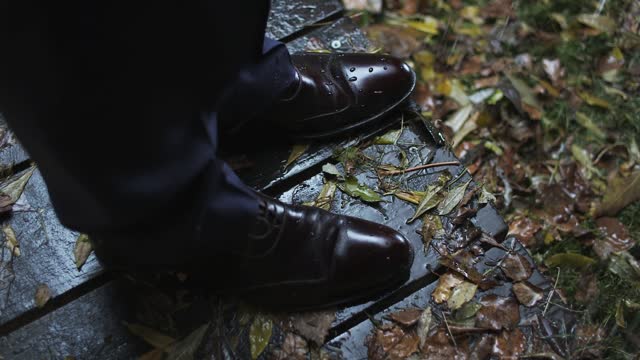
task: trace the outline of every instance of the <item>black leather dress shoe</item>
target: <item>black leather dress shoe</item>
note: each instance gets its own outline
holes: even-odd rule
[[[385,226],[356,218],[341,216],[316,208],[284,204],[260,194],[261,213],[247,240],[235,242],[235,249],[215,261],[217,265],[228,270],[220,275],[209,279],[215,289],[234,293],[245,294],[248,300],[263,305],[290,310],[300,310],[348,304],[366,300],[372,296],[395,287],[406,281],[413,259],[413,250],[408,240],[395,230]]]
[[[380,118],[406,99],[414,89],[416,80],[415,74],[407,64],[396,58],[384,55],[355,53],[346,54],[303,53],[290,56],[298,72],[299,82],[270,111],[263,115],[264,119],[275,122],[295,137],[313,139],[333,136],[366,125]]]

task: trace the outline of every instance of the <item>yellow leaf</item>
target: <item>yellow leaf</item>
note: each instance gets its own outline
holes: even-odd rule
[[[464,282],[464,278],[457,274],[448,272],[443,275],[439,278],[438,284],[435,290],[433,291],[432,296],[435,302],[439,304],[449,300],[452,294],[452,289],[457,286]]]
[[[579,97],[583,99],[586,103],[592,106],[601,107],[601,108],[610,109],[610,103],[605,100],[592,95],[588,93],[582,91],[578,91],[578,93]]]
[[[436,18],[429,16],[424,16],[423,21],[416,21],[414,20],[405,22],[406,25],[412,28],[427,34],[434,35],[438,35],[438,21]]]
[[[46,284],[39,284],[35,292],[34,301],[37,307],[41,308],[50,300],[51,296],[51,292],[49,288]]]
[[[451,295],[447,302],[447,306],[452,310],[456,310],[469,301],[473,298],[475,294],[477,289],[477,285],[467,281],[463,281],[462,283],[454,287]]]
[[[76,266],[79,271],[93,251],[91,243],[87,234],[82,234],[78,236],[75,244],[73,254],[74,252],[74,257]]]
[[[21,254],[20,245],[17,239],[15,232],[11,226],[7,224],[7,225],[3,226],[2,229],[6,240],[5,245],[9,250],[13,256],[20,256]]]
[[[289,167],[292,163],[296,161],[299,157],[305,153],[309,147],[309,144],[297,144],[295,145],[294,145],[288,159],[287,160],[285,166],[285,168]]]
[[[267,346],[269,343],[272,335],[272,331],[273,325],[271,319],[268,318],[261,314],[258,314],[255,318],[251,325],[249,335],[250,344],[251,356],[253,360],[257,359]]]

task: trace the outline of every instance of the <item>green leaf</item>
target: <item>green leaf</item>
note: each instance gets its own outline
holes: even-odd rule
[[[607,215],[610,216],[614,216],[621,210],[633,202],[640,200],[640,171],[635,171],[630,176],[626,177],[617,176],[612,179],[607,186],[607,190],[601,203],[596,210],[596,217]]]
[[[249,335],[250,344],[251,356],[253,360],[257,359],[267,346],[268,345],[272,335],[273,325],[271,319],[268,318],[261,314],[257,314],[255,318],[251,325]]]
[[[310,205],[329,211],[337,188],[335,181],[326,181],[317,197]]]
[[[456,208],[464,196],[468,186],[472,180],[469,180],[464,184],[454,188],[450,191],[446,197],[438,206],[438,211],[440,215],[446,215]]]
[[[401,135],[402,131],[402,129],[398,129],[396,130],[392,130],[381,136],[376,137],[373,142],[374,144],[379,145],[395,145]]]
[[[286,168],[288,167],[307,151],[309,147],[309,144],[297,144],[295,145],[294,145],[290,154],[289,157],[286,162],[285,167]]]
[[[479,311],[482,306],[482,305],[476,302],[467,302],[455,312],[454,317],[455,320],[460,321],[474,317],[478,311]]]
[[[610,109],[612,107],[611,106],[608,101],[605,100],[597,97],[586,92],[580,91],[578,91],[578,93],[579,97],[583,99],[588,105],[602,108],[606,109]]]
[[[426,193],[427,192],[400,190],[402,191],[399,191],[393,192],[393,196],[394,195],[400,199],[417,205],[420,203],[421,199],[423,199]]]
[[[585,114],[581,112],[576,112],[576,118],[577,122],[586,129],[597,138],[602,140],[606,139],[606,135],[593,121],[590,117]]]
[[[585,268],[595,263],[596,261],[589,257],[580,254],[574,253],[559,253],[549,257],[545,260],[545,264],[549,267],[556,267],[565,266],[575,268]]]
[[[335,165],[330,163],[328,163],[322,166],[322,170],[324,173],[338,177],[343,177],[343,175]]]
[[[447,306],[452,310],[456,310],[462,307],[466,303],[473,299],[477,289],[477,285],[467,281],[463,281],[462,283],[458,285],[453,289],[452,293],[447,302]]]
[[[428,186],[424,196],[421,201],[417,208],[415,213],[406,223],[411,223],[421,216],[427,211],[436,207],[444,197],[441,191],[449,180],[450,180],[451,176],[448,172],[444,172],[438,179],[437,183]]]
[[[581,14],[576,17],[578,22],[582,23],[582,24],[603,32],[611,33],[616,30],[616,22],[611,18],[607,16],[592,14]]]
[[[353,197],[359,198],[364,201],[369,202],[377,202],[382,201],[381,196],[373,190],[363,185],[359,184],[356,178],[350,175],[345,181],[338,184],[337,186],[344,192]]]
[[[576,144],[571,144],[571,152],[573,156],[583,167],[587,169],[589,173],[587,177],[590,178],[592,173],[599,175],[599,171],[593,164],[591,157],[587,151]]]

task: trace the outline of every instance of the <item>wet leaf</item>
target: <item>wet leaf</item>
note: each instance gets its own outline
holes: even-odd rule
[[[608,101],[604,100],[586,92],[580,91],[578,93],[579,97],[583,99],[586,103],[592,106],[598,107],[606,109],[610,109],[611,107],[610,103]]]
[[[611,33],[616,30],[616,22],[611,18],[607,16],[592,14],[579,14],[576,19],[581,23],[602,32]]]
[[[411,308],[413,309],[406,309],[395,312],[390,314],[389,318],[400,325],[407,327],[410,327],[418,322],[423,312],[421,309]]]
[[[549,267],[555,267],[564,266],[581,269],[589,266],[595,263],[596,261],[589,257],[580,254],[574,253],[560,253],[552,255],[545,260],[545,264]]]
[[[469,351],[467,342],[460,339],[454,344],[445,328],[439,328],[436,333],[426,339],[424,346],[422,346],[422,351],[420,359],[438,360],[467,359]]]
[[[20,245],[17,239],[15,232],[9,223],[5,225],[3,225],[2,230],[4,234],[5,240],[5,246],[8,248],[12,255],[17,257],[21,255]]]
[[[464,196],[468,186],[472,180],[470,180],[465,183],[450,190],[444,199],[439,203],[438,207],[438,211],[440,215],[447,215],[456,208]]]
[[[432,297],[435,303],[439,304],[449,300],[453,292],[453,288],[463,283],[465,278],[455,273],[448,272],[441,276],[440,277],[437,286],[432,293]]]
[[[532,274],[533,270],[532,266],[527,258],[517,253],[508,253],[505,257],[500,264],[500,267],[507,277],[513,280],[514,282],[519,281],[527,280]]]
[[[195,330],[190,334],[182,340],[175,344],[171,346],[167,352],[167,356],[164,360],[198,360],[194,358],[195,354],[203,339],[206,332],[209,327],[209,323],[208,323],[201,326]]]
[[[257,314],[251,325],[249,333],[250,349],[252,359],[257,359],[267,346],[269,344],[272,334],[273,325],[272,320],[261,314]]]
[[[397,191],[393,193],[393,194],[400,199],[414,204],[418,205],[422,199],[423,199],[426,193],[425,192],[417,191]]]
[[[541,119],[543,113],[543,109],[537,100],[533,91],[525,82],[520,79],[516,77],[511,75],[507,75],[507,77],[513,86],[518,92],[523,110],[527,112],[532,119],[537,120]],[[520,105],[516,105],[517,108]]]
[[[476,302],[467,302],[455,312],[454,318],[458,321],[463,321],[475,317],[475,316],[482,306],[482,305]]]
[[[621,210],[631,203],[640,199],[640,171],[636,171],[626,177],[619,175],[610,180],[603,199],[596,211],[596,216],[614,216]]]
[[[503,328],[508,329],[514,329],[518,324],[520,320],[519,306],[515,299],[503,297],[491,294],[480,298],[479,302],[482,307],[476,314],[477,326],[495,330],[499,330]]]
[[[376,137],[373,142],[374,144],[379,145],[395,145],[399,138],[402,132],[402,129],[398,129],[396,130],[392,130],[381,136]]]
[[[348,176],[345,181],[337,184],[338,188],[349,195],[360,199],[367,202],[377,202],[382,201],[381,196],[373,190],[363,185],[359,184],[357,179],[352,176]]]
[[[130,332],[134,335],[139,337],[147,343],[158,349],[165,349],[175,343],[175,339],[169,336],[163,334],[151,328],[138,324],[131,324],[125,322],[125,325]]]
[[[410,27],[414,29],[430,35],[437,35],[439,31],[438,30],[439,21],[435,18],[431,16],[423,16],[421,21],[406,21],[405,24]]]
[[[587,151],[576,144],[571,144],[571,152],[574,158],[585,168],[591,173],[595,173],[597,174],[600,172],[594,166],[590,155]]]
[[[364,29],[369,39],[376,45],[384,49],[392,55],[401,59],[405,59],[411,56],[411,54],[419,48],[421,44],[411,32],[410,29],[405,29],[400,26],[396,26],[384,24],[374,24]]]
[[[576,119],[578,123],[586,129],[593,135],[597,138],[602,140],[606,140],[606,134],[594,123],[592,119],[585,114],[581,112],[576,112]]]
[[[491,202],[491,203],[495,203],[496,201],[496,197],[483,186],[482,186],[479,198],[478,199],[478,203],[481,204],[485,204]]]
[[[87,234],[80,234],[76,240],[73,253],[74,253],[74,257],[76,266],[79,271],[85,263],[88,258],[93,251],[92,245]]]
[[[373,336],[369,339],[368,346],[368,358],[373,360],[378,359],[383,359],[396,360],[405,359],[411,355],[418,351],[419,337],[413,332],[407,333],[397,326],[385,326],[375,329]]]
[[[496,341],[493,347],[493,355],[499,359],[519,359],[525,352],[527,345],[527,339],[520,329],[516,329],[509,331],[502,331],[499,336],[496,337]]]
[[[322,166],[322,171],[327,174],[335,176],[340,178],[344,176],[334,164],[328,163]]]
[[[337,186],[335,182],[330,180],[325,182],[319,194],[316,198],[311,205],[325,210],[329,211],[336,192]]]
[[[526,281],[514,283],[512,289],[512,290],[518,301],[524,306],[531,307],[537,304],[544,296],[543,290],[537,287]]]
[[[45,284],[39,284],[37,288],[35,293],[34,298],[35,305],[39,308],[41,308],[45,306],[45,305],[50,299],[52,295],[49,287]]]
[[[596,224],[604,237],[595,240],[593,246],[594,251],[601,259],[606,260],[613,253],[619,253],[623,251],[631,249],[636,243],[631,237],[626,227],[620,221],[615,218],[607,217],[601,217],[596,220]]]
[[[425,255],[428,252],[431,241],[435,237],[444,236],[444,231],[442,223],[440,218],[438,215],[430,214],[425,214],[423,218],[423,224],[421,229],[421,233],[423,241]]]
[[[285,165],[285,168],[287,168],[299,158],[308,150],[309,146],[309,144],[298,144],[294,145],[288,158]]]
[[[477,289],[477,285],[467,281],[463,281],[463,282],[454,287],[452,293],[447,302],[447,306],[452,310],[456,310],[466,303],[473,299]]]
[[[417,208],[415,213],[406,223],[411,223],[428,211],[436,207],[444,197],[441,193],[442,190],[451,177],[450,173],[444,173],[440,175],[436,184],[432,184],[428,186],[424,196],[421,201]]]
[[[470,264],[467,258],[460,258],[460,256],[448,257],[450,256],[442,256],[439,260],[440,264],[452,270],[465,277],[472,282],[476,284],[480,284],[483,280],[483,276]]]
[[[419,340],[420,348],[423,348],[427,337],[431,329],[433,315],[430,307],[426,307],[422,313],[418,321],[417,330],[416,330]]]
[[[287,333],[283,342],[281,348],[275,350],[273,356],[273,360],[306,360],[309,352],[308,344],[303,338],[295,334],[291,333]]]
[[[10,200],[9,199],[9,203],[3,202],[3,204],[10,205],[15,203],[19,199],[23,192],[25,187],[32,175],[36,168],[35,166],[30,168],[17,177],[13,177],[9,183],[3,185],[0,189],[0,194],[8,196]]]
[[[296,331],[306,339],[314,343],[319,346],[323,345],[326,337],[336,316],[335,314],[335,310],[325,310],[327,311],[307,312],[293,315],[290,317],[290,321]]]

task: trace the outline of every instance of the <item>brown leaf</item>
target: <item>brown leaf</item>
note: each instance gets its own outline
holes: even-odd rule
[[[486,18],[509,18],[514,19],[516,16],[513,5],[511,0],[493,0],[488,4],[482,7],[481,11],[481,15]]]
[[[328,311],[309,312],[291,315],[290,319],[292,324],[296,331],[306,339],[313,342],[319,346],[323,345],[331,325],[335,319],[335,310],[326,310]]]
[[[20,197],[25,187],[32,175],[36,168],[35,165],[22,173],[11,178],[8,183],[4,184],[0,188],[0,194],[8,196],[10,200],[4,199],[3,204],[5,206],[14,204]]]
[[[433,315],[430,307],[427,307],[422,313],[419,319],[416,332],[420,340],[420,348],[423,348],[427,337],[431,329],[432,325]]]
[[[476,270],[470,262],[473,257],[467,252],[460,252],[452,257],[450,256],[442,256],[439,260],[440,264],[462,275],[475,284],[479,284],[483,280],[483,276]]]
[[[445,328],[442,327],[433,335],[427,338],[421,352],[421,359],[440,360],[462,360],[468,357],[469,350],[467,341],[458,341],[455,346]]]
[[[392,326],[386,325],[376,329],[373,335],[369,338],[367,343],[369,359],[404,359],[418,351],[419,338],[415,333],[411,332],[407,333],[397,326]]]
[[[519,254],[515,253],[508,253],[501,263],[500,267],[507,277],[508,277],[514,281],[518,281],[527,280],[531,276],[533,271],[531,263],[527,259],[527,258]]]
[[[408,58],[412,54],[420,47],[421,43],[417,40],[415,35],[410,30],[395,26],[380,24],[375,24],[364,29],[369,39],[377,46],[381,47],[387,52],[396,57],[404,59]]]
[[[492,353],[493,349],[496,339],[495,335],[484,332],[481,336],[480,339],[476,341],[469,354],[469,360],[481,360],[488,359]]]
[[[45,284],[40,284],[37,288],[35,293],[34,300],[37,307],[42,308],[50,299],[52,295],[50,290],[48,286]]]
[[[93,251],[92,245],[87,234],[82,234],[78,236],[75,244],[73,254],[74,252],[74,257],[76,266],[79,271],[85,263],[88,258]]]
[[[499,330],[503,328],[508,329],[512,329],[516,327],[520,320],[519,306],[516,300],[512,298],[501,297],[491,294],[482,297],[479,301],[482,307],[476,315],[476,326],[495,330]]]
[[[423,311],[420,309],[413,308],[411,309],[406,309],[395,312],[389,315],[389,318],[395,322],[406,327],[412,326],[418,322]]]
[[[8,248],[12,255],[17,257],[21,255],[20,245],[17,239],[15,232],[11,226],[11,225],[7,224],[2,227],[2,230],[4,234],[5,240],[5,246]]]
[[[436,288],[432,293],[432,296],[435,302],[439,304],[449,299],[452,293],[453,288],[458,285],[465,281],[464,280],[463,277],[455,273],[447,272],[439,278],[438,284]]]
[[[619,253],[623,251],[631,249],[636,243],[631,237],[625,225],[623,224],[615,218],[609,217],[601,217],[596,220],[596,224],[604,237],[595,240],[593,246],[593,250],[601,259],[605,260],[609,258],[612,253]]]
[[[512,290],[519,302],[527,307],[531,307],[538,303],[544,296],[543,290],[530,283],[526,281],[514,283],[512,289]]]
[[[532,245],[534,242],[534,237],[537,232],[542,228],[542,224],[535,221],[528,217],[523,217],[513,221],[509,225],[509,230],[508,234],[515,236],[519,240],[526,246]]]
[[[502,331],[498,337],[497,335],[493,350],[493,355],[500,359],[518,359],[525,351],[527,342],[525,336],[520,329],[517,328],[511,331]]]
[[[306,360],[309,352],[308,345],[306,341],[301,337],[295,334],[291,333],[287,333],[282,345],[281,348],[275,350],[273,354],[273,360]]]

